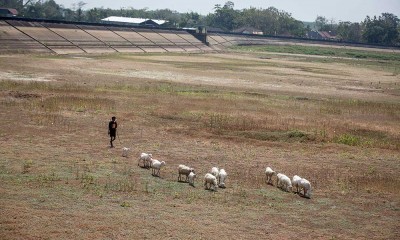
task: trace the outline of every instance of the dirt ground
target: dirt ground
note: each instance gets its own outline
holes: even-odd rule
[[[202,54],[68,55],[64,56],[34,55],[0,55],[0,115],[2,119],[0,157],[0,239],[293,239],[400,239],[400,152],[398,148],[400,136],[400,77],[383,63],[371,63],[366,60],[348,60],[264,53],[227,53]],[[387,145],[357,145],[339,144],[330,138],[305,141],[265,140],[236,136],[225,130],[230,123],[220,120],[221,116],[239,120],[250,119],[254,129],[263,121],[269,124],[262,129],[290,130],[292,125],[322,135],[361,129],[385,135],[389,139]],[[296,174],[311,180],[314,195],[309,199],[265,183],[264,170],[268,166],[291,177]],[[203,186],[203,176],[214,166],[226,169],[228,176],[225,189],[206,191]],[[136,166],[140,152],[151,152],[154,158],[167,162],[159,177],[152,176],[150,170]],[[195,187],[177,181],[177,167],[181,163],[195,168],[197,177]],[[107,124],[113,114],[119,123],[116,148],[109,148]],[[121,156],[123,146],[132,148],[127,158]],[[346,103],[339,115],[333,105]],[[234,125],[229,132],[234,132],[239,125]],[[214,126],[216,120],[222,129]]]

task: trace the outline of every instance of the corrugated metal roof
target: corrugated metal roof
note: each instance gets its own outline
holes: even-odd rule
[[[133,18],[125,17],[112,16],[102,19],[102,21],[119,22],[123,23],[127,23],[140,24],[146,21],[150,20],[160,25],[161,25],[165,23],[169,21],[163,20],[148,19],[140,18]]]

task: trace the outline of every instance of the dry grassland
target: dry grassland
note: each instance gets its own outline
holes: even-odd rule
[[[399,62],[390,61],[356,60],[260,53],[228,52],[208,54],[87,55],[79,56],[17,55],[0,55],[0,115],[2,120],[0,154],[0,239],[280,239],[400,239],[400,89]],[[264,170],[268,166],[291,177],[296,174],[309,179],[314,189],[311,200],[282,191],[265,183]],[[204,190],[201,179],[214,165],[224,169],[228,172],[227,188],[212,192]],[[140,152],[151,152],[154,157],[167,163],[159,178],[153,177],[150,171],[136,166]],[[177,167],[180,163],[194,167],[197,173],[196,188],[177,181]],[[117,117],[119,138],[114,149],[108,148],[107,124],[113,114]],[[123,146],[132,148],[128,159],[121,156]]]

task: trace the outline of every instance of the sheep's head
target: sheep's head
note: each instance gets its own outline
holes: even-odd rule
[[[152,158],[152,154],[148,154],[149,157]]]
[[[194,173],[195,175],[195,169],[194,168],[190,168],[190,172]]]
[[[161,166],[165,166],[166,165],[165,161],[161,161]]]
[[[311,196],[313,192],[311,188],[311,187],[307,190],[306,195],[306,197],[311,198]]]

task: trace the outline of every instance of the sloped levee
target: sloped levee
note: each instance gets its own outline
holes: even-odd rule
[[[18,29],[18,25],[13,26],[6,22],[0,20],[0,53],[23,53],[27,52],[42,53],[50,53],[53,51],[47,47],[40,42],[36,41],[30,36],[27,34],[22,32]]]
[[[188,32],[184,30],[178,30],[151,28],[145,28],[122,25],[97,24],[87,23],[68,22],[34,19],[0,18],[0,53],[50,53],[61,54],[84,53],[101,53],[124,52],[130,53],[141,52],[199,52],[214,51],[214,49],[208,46],[196,38]]]
[[[221,51],[231,46],[240,45],[299,44],[319,44],[358,47],[400,49],[400,46],[386,46],[371,44],[342,42],[342,41],[307,39],[302,38],[279,36],[263,36],[209,31],[206,35],[201,33],[196,33],[196,30],[149,28],[120,24],[106,24],[36,19],[29,19],[14,17],[0,17],[0,53],[45,53],[62,54],[85,53],[110,53],[115,52],[128,53],[173,52],[198,52]]]
[[[208,33],[207,37],[208,37],[209,44],[215,48],[223,49],[224,47],[228,47],[234,45],[261,45],[270,44],[277,41],[273,39],[260,36],[252,35],[246,35],[240,34],[236,35],[232,34],[217,33],[211,32],[213,33]]]

